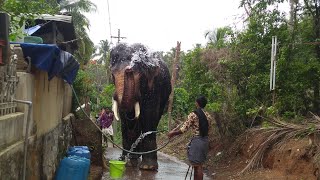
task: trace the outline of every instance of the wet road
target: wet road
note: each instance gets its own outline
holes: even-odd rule
[[[158,172],[151,171],[147,171],[139,170],[139,168],[137,168],[127,167],[124,177],[121,179],[126,180],[180,180],[184,180],[188,169],[188,165],[180,161],[174,157],[159,152],[158,155],[158,159],[159,167]],[[106,156],[107,161],[111,160],[115,160],[119,158],[121,153],[120,149],[114,148],[108,148],[107,147]],[[107,168],[107,172],[104,173],[102,180],[107,180],[111,179],[109,174],[109,170]],[[189,180],[190,178],[190,171],[187,179]],[[205,180],[209,180],[209,178],[208,177],[204,177]]]

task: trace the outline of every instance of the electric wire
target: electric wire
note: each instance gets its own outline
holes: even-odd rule
[[[110,38],[110,42],[112,45],[112,35],[111,28],[112,30],[111,25],[111,19],[110,14],[110,10],[109,6],[110,8],[109,1],[110,0],[107,0],[108,11],[109,25]]]

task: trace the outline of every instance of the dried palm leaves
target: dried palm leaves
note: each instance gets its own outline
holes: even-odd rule
[[[269,147],[279,148],[286,142],[290,139],[299,137],[303,137],[313,135],[320,132],[320,118],[314,115],[314,119],[306,123],[300,124],[294,124],[281,121],[277,119],[267,120],[272,126],[269,128],[264,129],[258,128],[260,129],[253,129],[249,131],[253,132],[257,132],[261,133],[261,131],[265,132],[269,135],[265,137],[265,140],[260,143],[254,152],[253,156],[250,160],[245,168],[240,172],[242,173],[258,168],[262,167],[262,162],[264,155],[267,151]]]

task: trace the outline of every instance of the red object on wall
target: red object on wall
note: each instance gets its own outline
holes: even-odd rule
[[[10,51],[9,46],[9,18],[8,14],[4,13],[0,11],[0,66],[7,64],[9,57]]]
[[[3,53],[2,53],[4,48],[6,44],[4,40],[0,40],[0,65],[3,65]]]

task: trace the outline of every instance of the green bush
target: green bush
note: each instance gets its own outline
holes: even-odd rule
[[[92,85],[92,81],[89,76],[86,72],[80,69],[73,84],[73,87],[75,91],[78,98],[79,102],[79,103],[76,101],[75,95],[73,95],[72,104],[72,109],[74,112],[76,108],[79,107],[79,104],[80,103],[81,104],[85,103],[86,98],[88,98],[90,100],[94,100],[96,96],[96,92],[94,86]]]
[[[189,95],[187,91],[183,88],[175,88],[174,91],[173,109],[172,116],[175,118],[179,118],[183,117],[188,114],[189,107],[188,106]]]
[[[159,125],[158,123],[157,131],[162,132],[168,132],[168,114],[163,114],[161,119],[160,120]]]
[[[108,84],[110,85],[106,85],[103,90],[101,94],[99,94],[100,102],[100,107],[106,106],[107,107],[112,107],[112,101],[113,95],[115,91],[115,86],[112,84]]]

